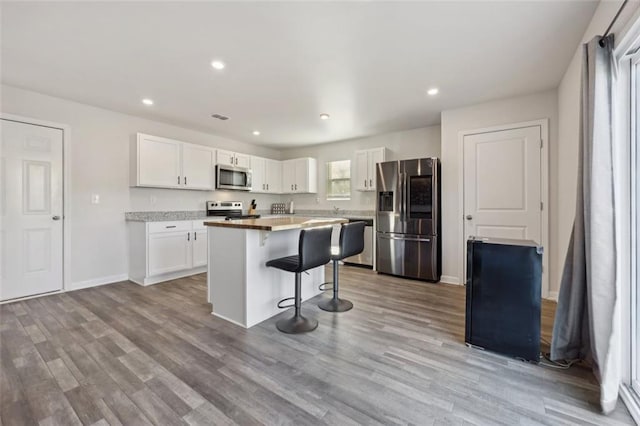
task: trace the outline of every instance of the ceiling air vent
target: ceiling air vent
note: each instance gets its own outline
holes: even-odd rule
[[[229,117],[219,114],[212,114],[212,117],[220,120],[225,121],[229,119]]]

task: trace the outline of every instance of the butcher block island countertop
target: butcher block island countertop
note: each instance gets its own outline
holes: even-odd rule
[[[319,227],[339,224],[349,222],[344,218],[326,218],[308,217],[286,216],[280,217],[269,217],[253,219],[245,219],[211,222],[205,221],[205,226],[243,229],[247,229],[267,231],[280,231]]]

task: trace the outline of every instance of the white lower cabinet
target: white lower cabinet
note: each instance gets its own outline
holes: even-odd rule
[[[148,271],[150,276],[155,276],[188,269],[192,266],[190,242],[188,240],[190,236],[190,232],[167,232],[149,234],[148,239]]]
[[[193,234],[194,240],[192,243],[192,266],[194,267],[207,266],[208,260],[207,231],[205,227],[201,229],[194,229]]]
[[[129,243],[130,255],[129,280],[144,286],[190,275],[205,272],[208,261],[207,250],[207,232],[202,220],[187,221],[145,222],[129,222]]]

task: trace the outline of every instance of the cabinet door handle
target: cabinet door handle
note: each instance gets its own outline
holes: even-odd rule
[[[266,189],[269,190],[269,186],[267,182],[266,187]]]
[[[190,241],[190,234],[188,231],[187,236],[187,241]]]
[[[197,231],[195,231],[194,234],[194,240],[197,241]]]
[[[292,191],[294,188],[292,183],[291,188]]]
[[[187,185],[187,178],[185,175],[184,180],[184,184]]]
[[[239,164],[238,163],[238,159],[236,156],[235,161],[235,165]]]
[[[168,229],[172,228],[176,228],[176,226],[174,225],[170,225],[172,226],[166,226],[164,227]]]
[[[365,179],[364,182],[364,186],[366,189],[367,185],[367,179]]]
[[[369,187],[372,187],[372,179],[370,179],[369,182]]]
[[[178,185],[180,184],[180,176],[177,177]]]
[[[297,184],[295,184],[295,190],[297,190]]]

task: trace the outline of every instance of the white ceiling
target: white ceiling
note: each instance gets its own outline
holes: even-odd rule
[[[326,142],[425,126],[439,123],[441,110],[556,87],[564,72],[597,5],[597,1],[556,1],[383,2],[296,2],[176,3],[146,2],[2,3],[2,82],[90,104],[265,145],[283,147]],[[214,71],[209,62],[220,58],[228,65],[222,72]],[[428,97],[425,90],[435,85],[441,92],[436,97]],[[209,117],[216,112],[232,118],[224,122]],[[149,108],[140,103],[143,97],[153,98],[155,105]],[[325,122],[318,118],[324,111],[332,116]],[[254,129],[262,131],[259,137],[251,135]]]

